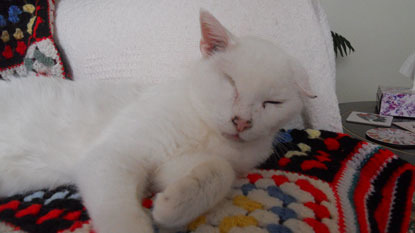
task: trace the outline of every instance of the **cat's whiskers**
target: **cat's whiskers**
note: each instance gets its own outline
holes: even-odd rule
[[[276,158],[280,158],[284,157],[284,154],[290,150],[290,149],[287,144],[280,142],[279,142],[274,145],[275,149],[274,150],[275,153],[274,154],[278,157]],[[283,140],[283,138],[281,135],[277,135],[275,139],[273,139],[277,141],[281,141]],[[281,139],[282,139],[282,140],[278,140]]]

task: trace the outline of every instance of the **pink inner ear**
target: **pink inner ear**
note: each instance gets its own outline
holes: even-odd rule
[[[200,42],[200,46],[201,52],[203,56],[208,56],[212,55],[216,51],[221,51],[225,50],[228,45],[229,41],[229,36],[226,29],[224,28],[216,18],[206,11],[200,11],[200,18],[201,30],[202,38]]]
[[[209,44],[202,39],[201,38],[200,45],[200,50],[202,54],[205,57],[207,57],[213,54],[211,52],[212,50],[209,46]]]

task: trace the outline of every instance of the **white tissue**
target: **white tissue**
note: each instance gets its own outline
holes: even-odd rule
[[[401,67],[400,69],[400,73],[410,78],[413,82],[412,92],[413,91],[415,91],[415,52],[413,52],[405,61]]]

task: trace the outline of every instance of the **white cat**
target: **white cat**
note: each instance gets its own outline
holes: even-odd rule
[[[62,184],[73,183],[79,188],[82,198],[95,227],[99,233],[153,233],[152,218],[146,215],[139,202],[146,190],[150,189],[157,194],[152,213],[154,221],[162,226],[173,227],[184,225],[216,204],[227,195],[236,174],[246,172],[265,160],[270,153],[273,136],[281,126],[302,110],[304,96],[315,97],[310,93],[305,71],[296,60],[271,43],[257,38],[238,38],[232,35],[209,13],[202,10],[200,14],[202,37],[200,46],[203,57],[194,67],[187,77],[171,83],[142,90],[132,83],[67,82],[42,78],[18,80],[0,84],[0,197],[35,189],[55,187]]]

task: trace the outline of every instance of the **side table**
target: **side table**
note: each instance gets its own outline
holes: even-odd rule
[[[370,125],[354,123],[350,122],[346,122],[346,119],[352,111],[356,111],[374,113],[376,112],[376,101],[366,101],[362,102],[353,102],[343,103],[339,104],[342,121],[343,127],[344,132],[356,138],[373,143],[378,144],[366,138],[366,131],[370,129],[380,127],[378,126]],[[411,163],[411,164],[415,164],[415,149],[398,149],[383,145],[381,146],[390,150],[403,159]],[[391,128],[399,128],[393,125],[392,124]]]

